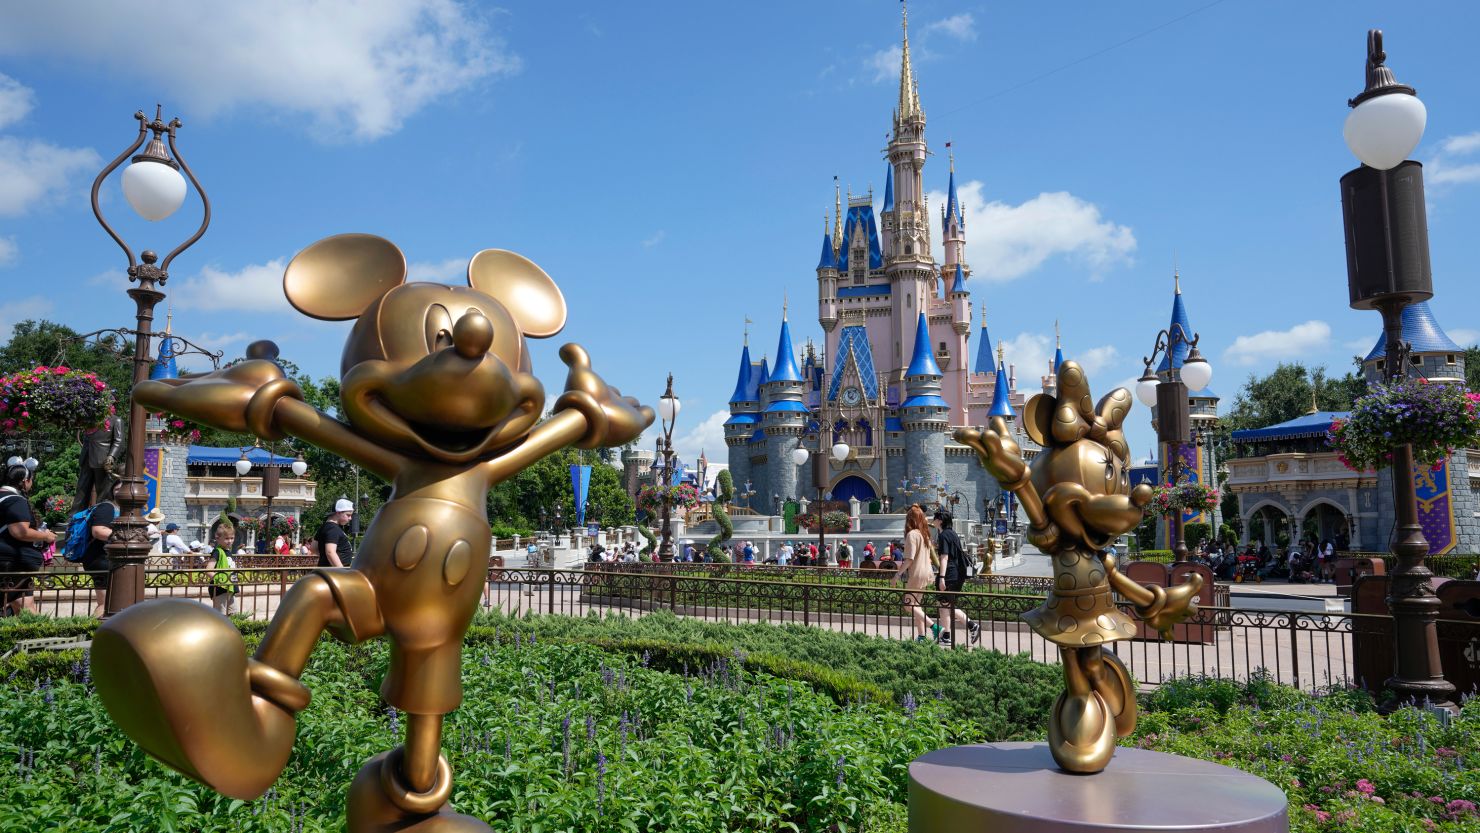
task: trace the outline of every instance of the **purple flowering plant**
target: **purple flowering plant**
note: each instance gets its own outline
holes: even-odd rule
[[[1377,386],[1355,402],[1349,418],[1332,422],[1327,439],[1343,464],[1354,471],[1370,471],[1392,466],[1395,448],[1403,443],[1411,444],[1416,465],[1436,466],[1459,449],[1480,446],[1480,394],[1467,392],[1463,385],[1432,383],[1423,378]]]
[[[65,366],[40,366],[0,378],[0,432],[7,436],[16,436],[38,430],[50,430],[66,432],[89,429],[104,425],[114,412],[113,392],[95,373],[71,369]]]

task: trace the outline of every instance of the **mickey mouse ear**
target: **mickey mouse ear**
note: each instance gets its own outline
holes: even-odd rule
[[[378,236],[366,234],[342,234],[322,239],[299,252],[287,266],[284,276],[284,292],[291,304],[306,315],[323,320],[343,320],[357,318],[375,301],[404,282],[407,269],[404,255],[392,242]]]
[[[468,281],[470,286],[498,300],[514,318],[526,336],[540,338],[552,337],[563,328],[568,313],[561,291],[545,271],[527,258],[514,252],[500,249],[485,249],[474,256],[468,265]]]

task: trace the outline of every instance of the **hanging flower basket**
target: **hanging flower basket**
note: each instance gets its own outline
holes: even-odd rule
[[[850,519],[849,514],[839,511],[829,511],[823,513],[822,518],[825,533],[841,533],[848,532]],[[813,532],[816,532],[817,518],[816,513],[810,512],[795,517],[796,523],[801,527]]]
[[[110,388],[93,373],[60,366],[54,367],[41,366],[0,378],[0,431],[9,437],[39,430],[70,432],[94,428],[105,424],[113,412],[113,394]]]
[[[1370,471],[1392,466],[1394,448],[1405,443],[1412,445],[1415,464],[1436,466],[1459,449],[1480,447],[1480,394],[1470,393],[1461,385],[1434,383],[1418,379],[1377,386],[1356,401],[1348,420],[1334,420],[1328,434],[1328,442],[1344,465],[1355,471]]]
[[[699,491],[692,485],[686,483],[672,486],[660,486],[648,485],[639,490],[637,497],[637,506],[656,517],[661,515],[664,493],[668,495],[671,506],[677,509],[687,509],[699,504]]]
[[[155,413],[150,415],[161,421],[161,435],[166,440],[191,445],[199,443],[202,435],[201,426],[197,423],[169,413]]]
[[[1221,499],[1220,492],[1215,488],[1199,482],[1188,481],[1175,484],[1166,484],[1154,488],[1152,498],[1146,508],[1148,512],[1159,515],[1170,514],[1179,511],[1186,513],[1194,513],[1207,512],[1216,509]]]

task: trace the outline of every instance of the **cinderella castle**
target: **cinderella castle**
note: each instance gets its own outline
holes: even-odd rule
[[[933,214],[927,200],[923,175],[927,159],[926,118],[911,64],[906,12],[897,105],[894,110],[882,207],[876,214],[872,194],[844,199],[835,191],[834,216],[825,224],[816,274],[821,345],[807,342],[799,354],[784,310],[775,354],[755,360],[747,341],[742,347],[725,433],[730,469],[738,490],[755,494],[755,508],[768,511],[784,500],[816,497],[819,479],[833,500],[857,499],[874,511],[897,511],[912,501],[954,506],[959,517],[981,520],[984,502],[998,499],[1000,488],[978,465],[972,452],[951,439],[952,426],[982,425],[997,415],[1015,424],[1025,397],[1016,391],[1014,371],[990,343],[983,309],[973,345],[972,269],[966,258],[967,229],[951,166],[945,203]],[[792,452],[799,447],[825,459],[825,473],[817,479],[811,462],[797,466]],[[934,262],[931,241],[932,227],[938,220],[945,262]],[[831,450],[840,441],[848,446],[846,460],[834,460]],[[1020,434],[1019,441],[1031,455],[1031,442]]]

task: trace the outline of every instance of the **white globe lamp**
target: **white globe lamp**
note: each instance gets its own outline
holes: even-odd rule
[[[846,461],[851,449],[845,442],[838,442],[832,446],[831,452],[834,460],[840,463]]]
[[[1136,388],[1137,398],[1148,407],[1155,408],[1157,400],[1157,387],[1160,381],[1154,373],[1148,367],[1144,375],[1138,380]]]
[[[307,472],[308,464],[303,460],[301,454],[299,457],[292,462],[290,468],[295,477],[301,477]]]
[[[248,474],[253,464],[243,455],[239,460],[235,462],[235,470],[239,476],[244,476]]]
[[[1181,377],[1185,384],[1193,391],[1198,391],[1207,387],[1212,377],[1212,368],[1209,362],[1194,348],[1181,366]]]
[[[127,200],[136,213],[148,221],[160,221],[170,216],[181,207],[186,196],[187,186],[185,179],[170,160],[159,158],[147,153],[136,157],[122,175],[122,187]]]
[[[810,455],[807,449],[798,447],[791,452],[791,458],[794,464],[798,466],[805,464],[809,460]]]
[[[1418,144],[1426,127],[1427,109],[1417,97],[1414,88],[1397,82],[1390,68],[1386,67],[1381,30],[1370,30],[1368,34],[1368,55],[1366,69],[1366,86],[1363,92],[1348,102],[1352,110],[1344,124],[1343,135],[1350,150],[1364,165],[1379,170],[1389,170],[1403,162]]]

